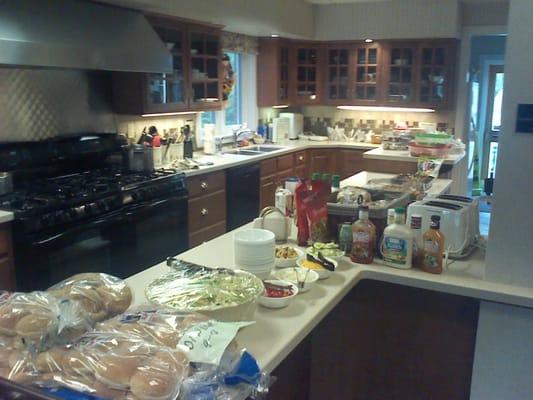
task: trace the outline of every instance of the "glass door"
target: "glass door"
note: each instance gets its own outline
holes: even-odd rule
[[[289,50],[288,46],[281,46],[279,50],[280,52],[280,64],[279,69],[280,77],[279,86],[280,84],[279,91],[279,99],[281,103],[288,102],[289,94]]]
[[[388,81],[386,89],[386,101],[398,105],[413,102],[415,92],[414,87],[414,63],[416,48],[409,46],[396,46],[392,45],[389,50],[389,55],[386,66],[388,73]]]
[[[331,48],[327,50],[327,63],[326,67],[327,71],[326,98],[329,103],[345,103],[349,98],[349,54],[350,50],[346,48]]]
[[[311,104],[317,102],[318,98],[318,48],[314,47],[296,47],[296,89],[294,98],[298,104]]]
[[[171,54],[173,62],[173,72],[170,74],[148,74],[148,88],[146,102],[148,111],[156,112],[173,111],[183,109],[187,106],[187,100],[185,83],[184,78],[185,75],[184,70],[184,30],[180,29],[172,28],[157,27],[157,32]]]
[[[210,108],[219,107],[221,102],[220,93],[220,67],[221,63],[220,42],[220,36],[214,33],[190,31],[190,53],[191,99],[191,106],[196,106],[202,108]]]
[[[420,75],[420,81],[418,94],[420,103],[424,105],[432,105],[439,106],[446,102],[448,95],[447,91],[448,87],[449,76],[447,66],[449,63],[448,56],[449,50],[445,47],[427,47],[425,46],[421,48]]]
[[[354,93],[354,99],[358,102],[375,102],[377,98],[377,83],[380,79],[378,68],[378,49],[374,47],[364,47],[355,49],[355,70]]]

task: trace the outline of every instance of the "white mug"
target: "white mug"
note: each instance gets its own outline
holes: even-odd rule
[[[274,233],[276,242],[286,242],[289,236],[290,236],[292,224],[292,220],[290,217],[286,217],[280,210],[274,207],[269,207],[262,211],[259,217],[254,219],[253,223],[253,227],[270,231]]]

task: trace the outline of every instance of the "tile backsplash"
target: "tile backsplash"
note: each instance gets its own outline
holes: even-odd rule
[[[163,135],[165,131],[175,128],[179,132],[181,127],[187,124],[191,125],[192,131],[195,132],[196,130],[198,116],[202,114],[191,113],[189,114],[168,116],[146,117],[142,117],[134,115],[116,115],[118,132],[125,135],[130,139],[137,140],[145,127],[155,126],[160,134]]]

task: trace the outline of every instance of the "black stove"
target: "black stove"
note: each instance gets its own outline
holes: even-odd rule
[[[17,290],[41,290],[73,274],[83,272],[105,272],[124,278],[188,249],[187,222],[187,189],[184,174],[171,169],[163,169],[142,173],[126,170],[124,161],[127,156],[124,142],[116,135],[89,134],[48,142],[20,144],[0,144],[0,171],[9,171],[13,174],[14,192],[0,196],[0,209],[14,212],[12,227]]]

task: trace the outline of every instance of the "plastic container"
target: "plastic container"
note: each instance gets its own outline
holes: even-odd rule
[[[439,158],[446,158],[449,154],[451,149],[451,145],[431,146],[419,145],[414,142],[409,143],[409,151],[411,156],[416,157],[423,156],[427,156]]]
[[[389,266],[402,269],[410,269],[412,266],[414,235],[412,231],[405,225],[405,208],[395,208],[396,216],[394,224],[387,226],[383,233],[383,240],[381,246],[381,250],[384,263]]]
[[[449,145],[452,139],[450,135],[443,133],[417,133],[415,136],[415,143],[418,145],[432,146],[439,145]]]

